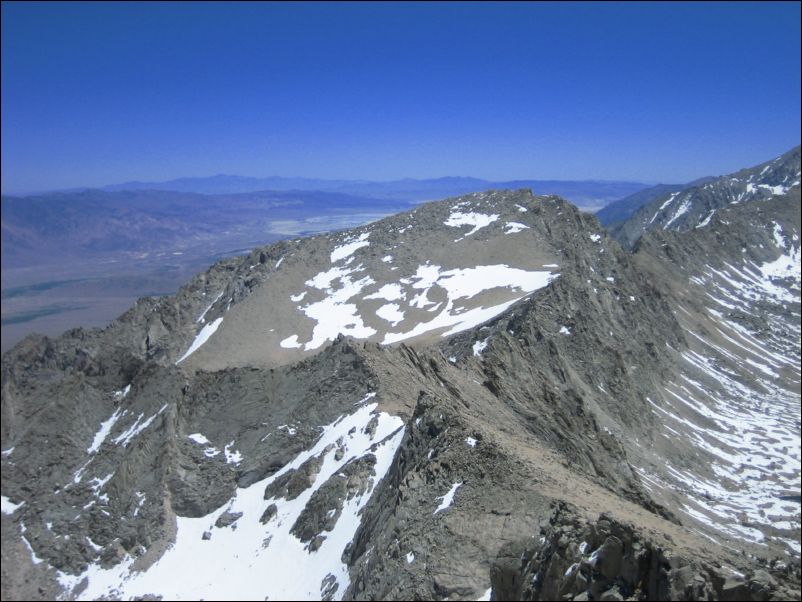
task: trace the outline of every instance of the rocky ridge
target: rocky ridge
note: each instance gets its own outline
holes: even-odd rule
[[[771,461],[753,475],[720,463],[730,492],[759,479],[781,503],[762,517],[749,498],[735,496],[724,522],[759,531],[716,530],[710,464],[715,445],[694,433],[736,410],[745,390],[726,383],[708,399],[695,390],[696,409],[681,416],[674,406],[680,378],[707,383],[705,357],[753,392],[754,403],[774,403],[777,420],[750,434],[758,441],[773,429],[798,437],[799,390],[794,352],[798,355],[798,284],[773,271],[739,302],[753,314],[740,321],[704,296],[713,284],[737,288],[713,271],[739,260],[761,266],[787,256],[798,263],[798,194],[735,207],[689,235],[658,232],[643,239],[634,256],[624,251],[589,217],[561,199],[512,190],[450,199],[346,233],[280,243],[216,265],[168,299],[144,299],[106,330],[71,332],[56,340],[31,337],[3,357],[3,597],[235,596],[346,599],[476,599],[485,593],[504,600],[512,569],[495,568],[521,535],[555,520],[568,530],[565,543],[548,534],[526,554],[556,576],[538,590],[519,590],[520,599],[543,599],[558,590],[571,595],[637,595],[633,585],[653,579],[656,588],[639,591],[665,598],[696,594],[724,596],[718,578],[704,568],[713,546],[717,575],[747,574],[782,554],[798,567],[799,509],[780,499],[798,478],[799,451],[770,448]],[[662,567],[676,554],[686,559],[681,577],[607,576],[582,589],[556,578],[574,540],[594,534],[590,544],[635,541]],[[351,297],[334,299],[376,332],[360,336],[352,322],[322,345],[306,348],[315,335],[304,309],[368,279]],[[520,280],[468,291],[450,285],[481,261],[525,272],[549,272],[548,282],[529,291]],[[388,285],[398,285],[396,302],[408,323],[377,319],[380,300],[364,299]],[[587,518],[607,513],[591,534],[584,522],[552,517],[553,502],[566,502]],[[713,339],[719,350],[695,341],[714,333],[710,320],[725,329],[744,324],[739,344]],[[770,595],[800,596],[775,573]],[[431,322],[432,305],[451,322],[415,332],[418,324]],[[332,269],[336,276],[322,289],[308,283]],[[754,366],[769,350],[774,377]],[[268,583],[258,577],[266,566],[284,567]],[[460,316],[491,307],[502,308],[466,322]],[[679,427],[665,418],[668,411],[693,426]],[[397,331],[416,335],[383,345]],[[301,347],[281,347],[293,333]],[[244,552],[254,560],[246,567],[236,560]],[[528,580],[541,569],[521,567]],[[188,562],[194,576],[180,578]]]
[[[613,227],[613,235],[626,248],[631,248],[646,231],[659,230],[685,231],[706,226],[718,210],[731,205],[766,200],[783,195],[800,186],[800,147],[798,146],[773,160],[687,188],[665,193],[637,210],[629,219]]]

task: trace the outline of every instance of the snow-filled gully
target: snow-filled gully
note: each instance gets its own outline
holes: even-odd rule
[[[81,575],[59,574],[59,579],[70,595],[83,599],[111,596],[125,599],[154,593],[173,600],[220,599],[262,600],[267,599],[320,599],[324,593],[335,588],[333,599],[340,599],[349,585],[348,567],[341,560],[342,553],[354,536],[361,521],[361,512],[391,465],[404,433],[403,422],[400,418],[376,411],[377,403],[363,404],[356,411],[322,427],[320,437],[312,448],[303,452],[275,474],[246,488],[239,489],[229,502],[208,515],[198,518],[178,517],[176,539],[159,560],[143,573],[132,570],[134,560],[128,556],[121,564],[105,569],[95,562]],[[331,478],[343,478],[337,473],[350,462],[371,453],[376,457],[373,479],[363,494],[343,501],[343,507],[332,531],[322,531],[325,538],[317,550],[311,551],[290,530],[314,494]],[[265,488],[278,478],[312,458],[322,458],[320,469],[310,487],[293,499],[264,499]],[[224,512],[243,514],[231,527],[216,527],[215,522]],[[270,504],[276,504],[276,515],[265,524],[259,520]],[[374,433],[365,427],[375,417],[378,422]],[[192,440],[200,444],[206,439],[197,433]],[[335,450],[343,449],[342,456],[337,460]]]

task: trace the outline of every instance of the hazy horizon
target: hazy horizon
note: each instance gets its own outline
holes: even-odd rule
[[[136,179],[129,179],[92,186],[85,185],[66,188],[59,188],[3,191],[2,195],[17,196],[86,190],[102,190],[108,187],[148,183],[161,184],[185,180],[199,180],[219,178],[238,178],[264,180],[271,179],[296,180],[316,180],[330,182],[342,181],[347,182],[360,182],[382,184],[405,181],[432,181],[450,179],[474,179],[486,181],[490,183],[502,182],[533,181],[574,182],[624,182],[652,186],[664,184],[684,184],[694,181],[650,181],[642,179],[629,180],[621,178],[588,178],[566,179],[543,177],[517,177],[501,180],[496,180],[470,175],[444,175],[427,178],[420,178],[412,176],[405,176],[391,179],[377,180],[366,178],[325,178],[313,176],[306,176],[275,174],[261,175],[226,173],[219,172],[205,175],[182,175],[158,180]],[[738,165],[719,173],[706,173],[699,178],[715,177],[732,173],[745,167]],[[776,153],[776,157],[800,144],[798,141],[795,145]],[[756,163],[770,159],[767,157]]]
[[[513,4],[503,3],[353,4],[220,4],[34,3],[2,3],[2,192],[9,193],[98,187],[129,181],[157,181],[222,174],[381,181],[464,176],[496,181],[523,179],[575,181],[685,182],[758,163],[798,144],[800,125],[800,7],[798,3],[618,4]]]
[[[405,181],[433,181],[451,179],[460,179],[481,180],[490,183],[500,183],[526,181],[541,181],[562,182],[613,183],[619,182],[651,186],[661,184],[668,184],[668,182],[647,182],[640,180],[608,179],[586,179],[564,180],[553,178],[518,177],[505,180],[493,180],[473,176],[455,175],[436,176],[431,178],[402,177],[390,180],[373,180],[365,178],[346,179],[342,178],[323,178],[298,176],[272,175],[263,176],[244,174],[217,173],[210,175],[182,175],[172,178],[160,180],[140,180],[132,179],[116,182],[110,182],[95,186],[78,186],[66,188],[58,188],[2,191],[3,196],[26,196],[42,194],[73,192],[85,190],[102,190],[112,187],[139,184],[166,184],[171,182],[189,180],[202,180],[226,177],[262,180],[272,179],[335,182],[387,184]],[[685,182],[670,182],[680,184]],[[116,189],[112,191],[120,191],[123,189]]]

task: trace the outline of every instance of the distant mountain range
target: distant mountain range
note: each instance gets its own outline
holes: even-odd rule
[[[493,181],[468,177],[446,177],[431,179],[416,179],[408,178],[391,181],[343,180],[273,177],[260,178],[221,174],[216,176],[182,178],[161,182],[149,182],[133,181],[106,186],[104,191],[159,190],[208,194],[226,194],[265,191],[316,191],[331,192],[375,199],[409,202],[420,202],[493,189],[511,189],[530,188],[537,194],[555,194],[565,197],[580,207],[597,208],[647,188],[648,184],[638,182],[589,180],[585,181],[535,180]]]

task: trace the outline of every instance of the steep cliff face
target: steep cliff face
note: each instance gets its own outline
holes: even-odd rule
[[[759,559],[784,554],[798,565],[799,507],[791,493],[799,478],[799,194],[717,212],[703,229],[645,236],[634,254],[627,253],[588,216],[557,197],[536,197],[527,191],[493,191],[435,203],[348,232],[280,243],[216,265],[169,298],[142,301],[104,331],[73,331],[58,339],[29,338],[3,357],[3,597],[129,598],[150,595],[177,598],[476,599],[486,594],[502,600],[514,575],[552,575],[537,586],[514,590],[519,599],[544,599],[555,592],[574,596],[655,582],[641,592],[663,598],[722,592],[717,576],[754,571]],[[567,548],[590,527],[577,519],[557,521],[568,540],[530,538],[552,519],[554,502],[568,503],[585,521],[607,512],[592,545],[617,536],[628,559],[636,540],[650,555],[621,565],[633,570],[596,579],[590,565],[585,589],[555,576],[573,552]],[[681,577],[651,576],[642,565],[662,567],[672,554],[682,554]],[[534,564],[496,568],[522,538]],[[685,579],[688,564],[705,582]],[[701,563],[719,563],[714,575]]]

